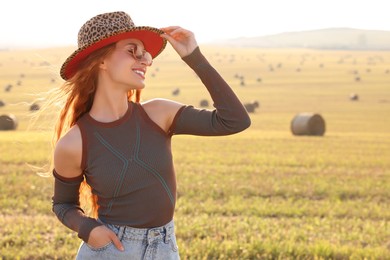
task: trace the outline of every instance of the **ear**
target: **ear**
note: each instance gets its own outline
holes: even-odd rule
[[[106,63],[103,61],[102,61],[99,66],[100,69],[106,70],[107,68]]]

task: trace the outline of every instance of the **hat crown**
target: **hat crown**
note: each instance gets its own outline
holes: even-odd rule
[[[160,36],[164,32],[160,29],[148,26],[136,26],[129,15],[126,13],[118,10],[117,12],[105,13],[93,17],[83,24],[78,33],[78,49],[73,52],[65,61],[62,66],[60,72],[61,77],[66,80],[71,78],[79,68],[80,63],[89,55],[95,51],[106,46],[117,42],[124,39],[135,38],[143,42],[144,47],[151,55],[153,59],[160,54],[164,49],[168,41]]]
[[[120,11],[115,12],[100,14],[88,20],[80,29],[78,35],[78,47],[83,48],[103,39],[122,32],[130,30],[135,27],[134,23],[131,18],[127,13]]]

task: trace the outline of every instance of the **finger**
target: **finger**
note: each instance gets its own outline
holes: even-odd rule
[[[173,37],[173,38],[180,37],[186,37],[184,38],[191,36],[193,33],[190,31],[178,26],[173,26],[166,29],[164,30],[165,34],[167,34]]]
[[[168,33],[176,29],[181,28],[178,26],[170,26],[161,28],[160,29],[166,33]]]
[[[161,37],[165,39],[173,46],[177,44],[177,41],[171,36],[167,34],[162,34],[164,35],[160,35]]]
[[[182,41],[180,40],[188,37],[182,33],[175,31],[171,31],[173,32],[163,34],[161,35],[160,36],[166,39],[170,42],[173,43],[173,42]]]
[[[117,236],[116,237],[115,233],[111,232],[110,235],[110,237],[113,243],[118,250],[123,251],[124,251],[124,248],[121,242]]]
[[[168,34],[162,34],[159,36],[169,41],[172,41],[173,39],[173,37]]]

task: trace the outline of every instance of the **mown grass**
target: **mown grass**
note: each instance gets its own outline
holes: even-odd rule
[[[204,47],[204,51],[210,60],[232,86],[243,101],[260,100],[260,109],[252,115],[252,127],[241,134],[224,137],[175,136],[172,141],[178,184],[178,197],[175,218],[178,242],[182,259],[390,259],[390,123],[388,117],[390,110],[390,74],[386,73],[390,66],[390,53],[305,50],[266,50]],[[56,110],[46,111],[34,125],[30,120],[34,114],[27,109],[43,92],[59,84],[59,79],[51,81],[59,63],[66,57],[67,49],[4,52],[0,52],[0,87],[22,79],[22,84],[13,88],[11,92],[1,92],[0,97],[7,105],[0,108],[0,113],[14,113],[19,119],[18,131],[0,132],[0,254],[3,259],[73,259],[80,242],[76,235],[60,224],[51,211],[52,177],[41,177],[36,173],[47,170],[51,151],[51,131]],[[149,75],[147,88],[143,93],[143,98],[164,97],[196,105],[207,94],[192,72],[177,60],[169,48],[155,63]],[[319,112],[326,120],[326,132],[324,137],[293,136],[290,131],[290,121],[299,112]],[[360,101],[350,102],[349,96],[351,92],[359,93]],[[245,76],[245,87],[234,75],[238,73]],[[181,90],[180,96],[172,96],[171,91],[179,86]],[[356,72],[361,78],[360,82],[355,80]]]

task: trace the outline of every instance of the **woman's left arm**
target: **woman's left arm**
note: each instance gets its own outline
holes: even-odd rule
[[[191,67],[201,80],[206,87],[214,103],[215,110],[198,109],[191,106],[186,106],[180,109],[175,118],[170,130],[171,134],[217,135],[226,135],[236,133],[244,130],[250,126],[251,122],[250,118],[242,103],[227,83],[212,66],[202,54],[197,44],[193,33],[180,27],[169,27],[170,29],[162,28],[166,33],[163,37],[167,39],[180,56],[184,62]]]

